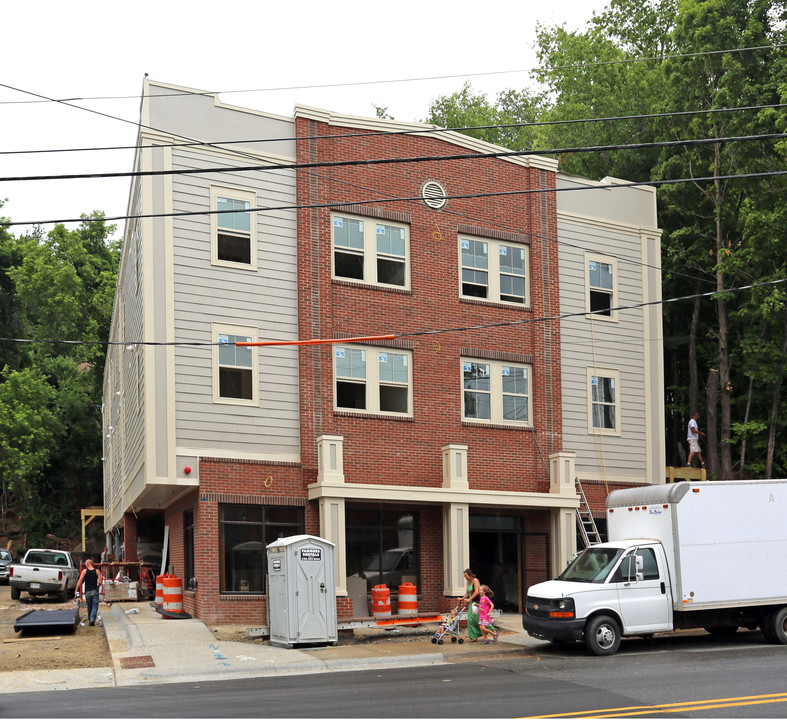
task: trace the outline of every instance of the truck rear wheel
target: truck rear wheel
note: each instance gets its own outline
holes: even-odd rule
[[[770,612],[764,624],[767,628],[763,626],[763,633],[768,641],[773,644],[787,644],[787,607],[776,608]]]
[[[621,632],[620,627],[616,620],[608,616],[601,615],[592,618],[585,627],[584,641],[587,648],[593,653],[599,656],[613,655],[618,650],[621,640]]]
[[[20,589],[15,587],[11,587],[10,593],[11,595],[11,599],[16,600],[20,599],[21,594],[21,590]]]

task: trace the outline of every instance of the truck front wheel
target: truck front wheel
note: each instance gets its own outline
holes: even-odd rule
[[[593,653],[599,656],[613,655],[619,648],[621,640],[621,630],[617,621],[610,617],[601,615],[593,618],[589,621],[585,629],[584,640],[586,647]]]
[[[773,644],[787,644],[787,607],[775,608],[768,616],[766,621],[767,629],[764,634],[769,642]]]

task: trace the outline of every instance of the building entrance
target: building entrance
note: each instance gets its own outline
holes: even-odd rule
[[[551,577],[549,569],[549,539],[547,533],[526,533],[524,529],[524,518],[520,516],[476,515],[470,514],[469,530],[470,567],[476,574],[481,584],[487,584],[495,593],[493,600],[496,608],[508,612],[522,613],[522,603],[527,587]]]

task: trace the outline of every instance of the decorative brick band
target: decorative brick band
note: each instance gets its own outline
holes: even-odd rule
[[[369,344],[395,348],[412,350],[415,349],[415,342],[410,340],[400,339],[394,339],[392,340],[366,341],[362,341],[356,344]],[[334,332],[333,334],[333,338],[338,339],[342,339],[355,337],[355,335],[350,333]]]
[[[380,285],[376,284],[364,283],[337,278],[332,278],[331,282],[335,285],[339,285],[367,289],[373,289],[379,291],[392,293],[396,294],[411,295],[412,291],[404,288]]]
[[[519,425],[515,426],[502,424],[474,422],[463,420],[462,425],[466,427],[483,428],[487,428],[499,430],[520,431],[532,431],[532,427]]]
[[[530,244],[531,240],[530,236],[525,234],[479,227],[462,224],[458,224],[457,229],[458,233],[486,237],[491,239],[500,240],[522,244]]]
[[[491,306],[499,308],[505,308],[513,310],[520,310],[531,312],[531,307],[523,304],[517,304],[503,303],[486,300],[482,300],[463,297],[459,298],[460,303],[463,303],[477,305]]]
[[[511,353],[500,351],[491,351],[482,349],[462,347],[460,353],[464,356],[470,356],[484,359],[505,361],[512,362],[533,364],[533,356],[528,354],[523,354]]]
[[[248,459],[227,458],[213,457],[201,457],[199,461],[204,462],[257,465],[262,465],[284,467],[300,467],[302,463],[293,461],[260,460]]]
[[[218,597],[219,602],[250,602],[257,601],[257,602],[266,597],[265,593],[246,593],[230,594],[220,593]]]
[[[302,497],[290,497],[259,495],[254,495],[223,493],[208,492],[200,494],[200,500],[204,502],[226,503],[237,504],[251,504],[285,506],[307,506],[307,499]]]
[[[384,219],[407,224],[411,224],[411,218],[410,214],[363,205],[345,205],[340,208],[340,212],[345,212],[380,219]]]
[[[415,422],[414,417],[404,416],[398,416],[369,413],[363,413],[351,411],[343,411],[337,408],[334,413],[336,416],[362,418],[367,419],[379,419],[388,421],[409,422]]]

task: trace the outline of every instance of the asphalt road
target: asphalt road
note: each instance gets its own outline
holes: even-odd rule
[[[764,645],[759,633],[741,632],[731,639],[719,640],[703,634],[645,640],[626,640],[617,656],[602,658],[591,656],[579,647],[568,649],[549,645],[481,663],[460,663],[418,668],[326,673],[225,682],[142,686],[127,688],[8,694],[0,695],[0,717],[124,718],[237,717],[403,718],[452,717],[462,718],[533,717],[585,718],[602,717],[787,718],[787,646]]]

